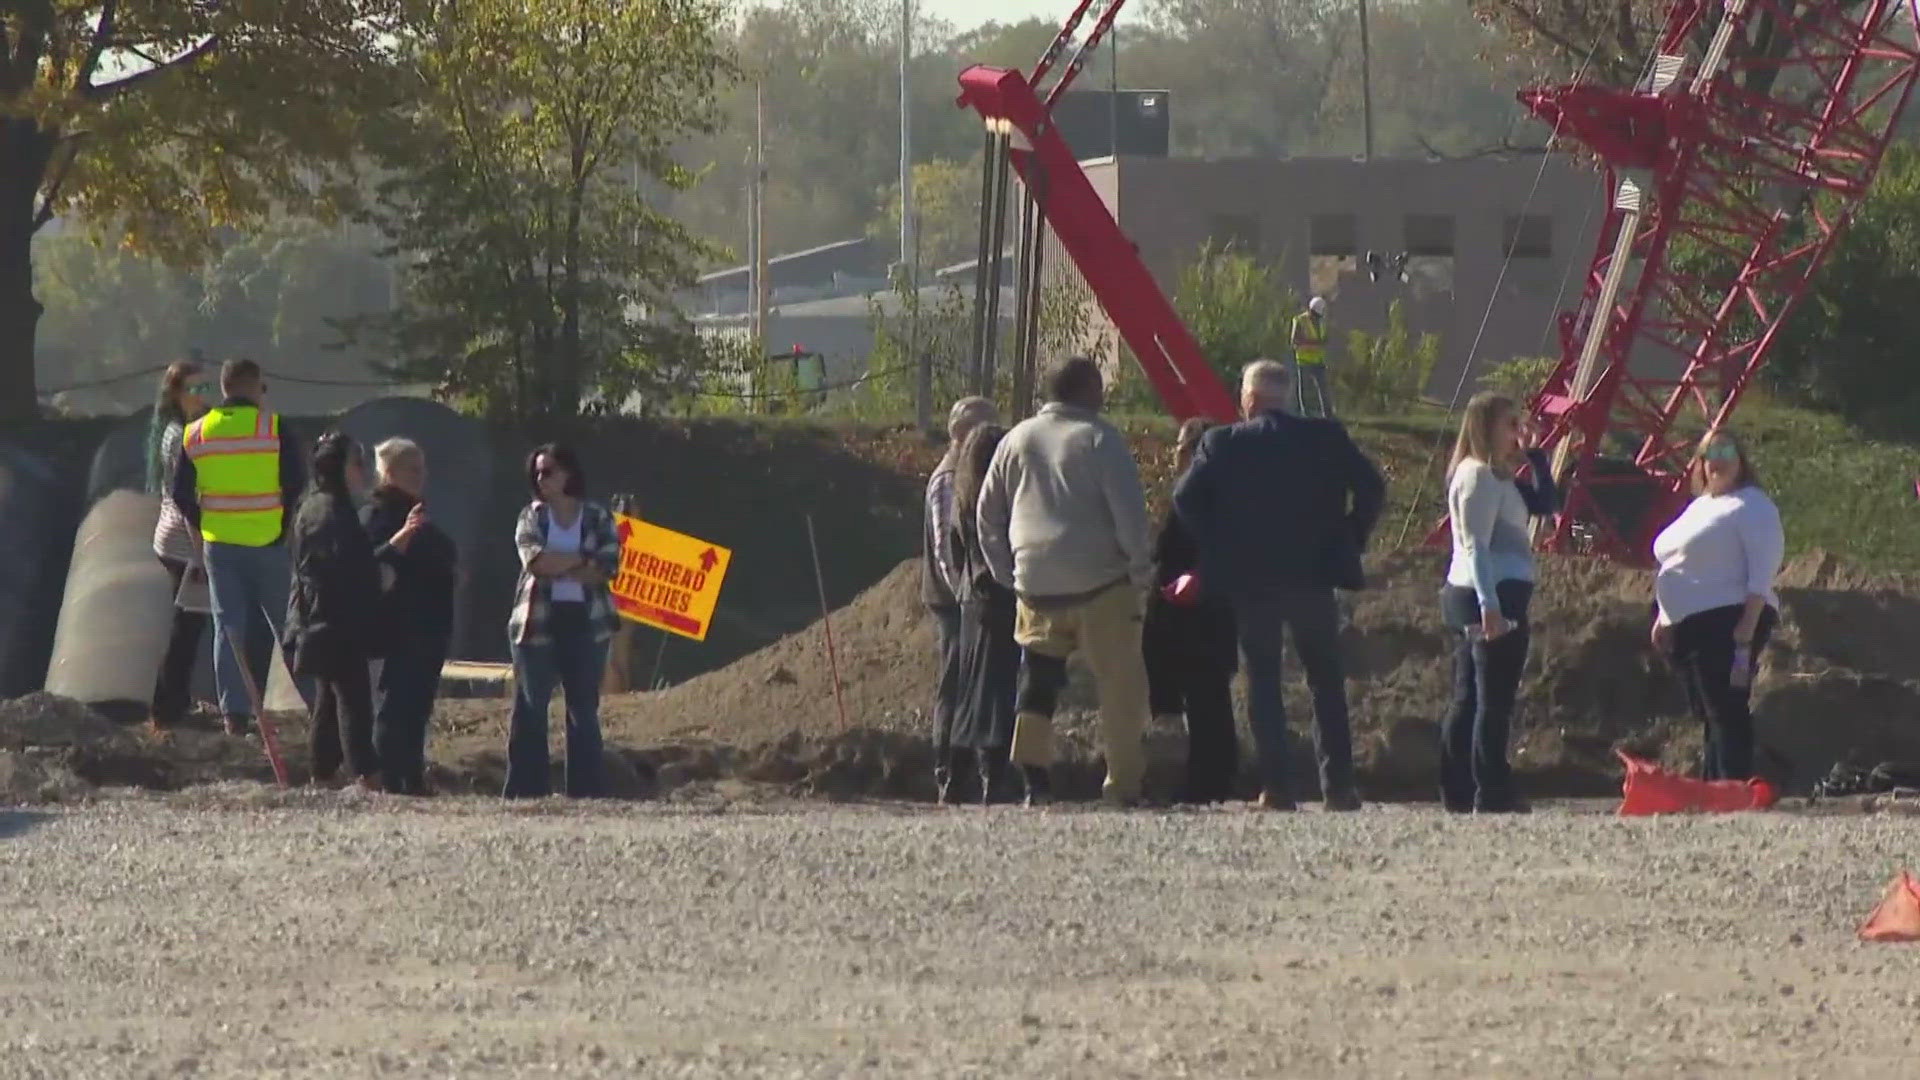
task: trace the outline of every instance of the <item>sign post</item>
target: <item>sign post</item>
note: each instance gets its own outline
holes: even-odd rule
[[[698,641],[705,641],[732,555],[729,549],[625,515],[615,514],[621,552],[619,570],[610,585],[616,609],[623,618]]]

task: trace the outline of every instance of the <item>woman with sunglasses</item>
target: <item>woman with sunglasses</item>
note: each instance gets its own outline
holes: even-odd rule
[[[566,795],[577,798],[602,795],[602,739],[598,715],[600,686],[609,644],[619,621],[608,586],[619,567],[620,542],[610,510],[585,498],[585,476],[576,455],[564,445],[550,443],[535,450],[526,463],[532,500],[519,517],[515,538],[522,565],[508,630],[514,665],[515,696],[509,734],[505,797],[542,797],[551,793],[548,744],[548,708],[557,685],[566,701]]]
[[[154,551],[169,577],[172,598],[179,598],[182,582],[190,575],[204,581],[205,571],[197,545],[197,535],[171,497],[174,470],[180,455],[185,427],[206,411],[209,393],[200,364],[184,359],[170,364],[162,377],[147,441],[145,492],[159,497],[159,515],[153,538]],[[155,683],[149,713],[150,728],[157,737],[181,723],[190,705],[191,681],[203,631],[209,620],[207,612],[184,609],[174,604],[168,641]]]
[[[1784,556],[1784,537],[1778,509],[1761,487],[1743,446],[1726,431],[1715,431],[1703,438],[1691,468],[1695,500],[1654,540],[1656,615],[1651,634],[1654,648],[1669,659],[1681,679],[1692,711],[1705,727],[1704,779],[1750,779],[1755,744],[1749,690],[1760,654],[1778,623],[1778,598],[1773,585]]]

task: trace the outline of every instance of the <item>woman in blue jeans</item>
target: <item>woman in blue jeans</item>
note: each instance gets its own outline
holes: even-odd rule
[[[566,705],[566,795],[578,798],[602,795],[602,739],[598,713],[600,684],[609,644],[618,620],[607,585],[618,569],[620,543],[610,510],[585,498],[585,477],[575,454],[562,444],[546,444],[529,456],[527,470],[533,500],[520,515],[515,536],[522,565],[508,631],[514,664],[515,696],[509,736],[505,797],[542,797],[551,794],[548,742],[548,709],[556,685],[563,691]]]
[[[1453,554],[1441,597],[1446,626],[1457,635],[1454,702],[1443,733],[1441,789],[1445,808],[1451,812],[1514,813],[1528,810],[1513,784],[1507,749],[1512,715],[1529,645],[1528,609],[1535,580],[1530,531],[1531,517],[1556,514],[1558,498],[1544,453],[1530,444],[1517,403],[1499,394],[1476,394],[1466,408],[1449,473],[1448,502]],[[1529,480],[1517,478],[1520,465],[1529,465]]]

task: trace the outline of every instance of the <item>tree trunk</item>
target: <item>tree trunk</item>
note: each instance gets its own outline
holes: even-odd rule
[[[34,340],[42,307],[34,296],[31,254],[38,194],[56,143],[53,135],[28,118],[0,118],[0,420],[17,421],[38,416]]]

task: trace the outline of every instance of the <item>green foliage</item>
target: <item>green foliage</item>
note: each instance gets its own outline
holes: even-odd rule
[[[1237,384],[1241,367],[1257,358],[1281,359],[1290,355],[1291,320],[1300,309],[1294,296],[1272,268],[1229,248],[1216,248],[1209,242],[1194,262],[1182,270],[1174,297],[1174,307],[1194,337],[1204,358],[1229,385]]]
[[[33,344],[40,307],[32,297],[31,237],[54,218],[84,219],[96,234],[183,263],[214,253],[222,226],[247,225],[289,208],[323,211],[346,194],[360,120],[391,106],[395,81],[387,75],[386,40],[402,0],[250,0],[231,4],[177,0],[37,0],[6,5],[0,17],[0,118],[0,248],[0,413],[20,415],[32,410],[35,398]]]
[[[1388,328],[1383,332],[1349,331],[1347,355],[1330,362],[1335,400],[1344,411],[1368,415],[1395,415],[1407,412],[1420,400],[1439,354],[1440,340],[1434,333],[1415,335],[1409,330],[1401,301],[1394,301],[1389,308]]]
[[[919,266],[938,269],[974,258],[978,249],[981,175],[982,164],[977,157],[970,164],[941,159],[914,165],[914,187],[917,257]],[[886,185],[882,214],[868,227],[868,233],[884,251],[898,246],[901,211],[899,183]]]
[[[733,71],[718,37],[725,10],[707,0],[674,0],[582,5],[569,0],[467,0],[409,28],[401,46],[418,93],[406,121],[377,140],[381,162],[390,172],[371,217],[411,266],[398,312],[351,327],[356,337],[378,335],[392,345],[397,375],[434,384],[488,416],[510,418],[622,409],[636,397],[666,399],[684,391],[709,352],[671,313],[671,291],[688,283],[703,248],[633,181],[637,173],[657,188],[686,188],[695,180],[670,154],[679,139],[712,129],[716,92]]]
[[[972,383],[973,294],[957,285],[914,291],[897,275],[892,291],[869,297],[869,323],[874,337],[865,377],[838,398],[839,412],[863,418],[899,419],[915,416],[920,364],[931,362],[933,398],[936,412],[955,399],[975,392]],[[998,345],[1001,357],[1008,355],[1010,339],[1003,335]]]
[[[1495,365],[1482,374],[1479,381],[1481,389],[1501,394],[1510,398],[1524,406],[1545,384],[1558,365],[1558,359],[1553,357],[1517,357],[1500,364]]]
[[[1920,152],[1908,145],[1890,147],[1871,192],[1815,277],[1813,290],[1786,322],[1765,368],[1768,384],[1788,398],[1836,412],[1871,430],[1908,435],[1920,433],[1920,368],[1911,362],[1915,342],[1920,340],[1920,308],[1912,300],[1920,291]]]
[[[65,231],[41,237],[35,244],[36,290],[45,307],[39,334],[41,363],[60,372],[60,386],[150,369],[197,349],[212,359],[244,354],[262,359],[271,368],[344,378],[365,378],[368,357],[335,349],[334,321],[387,308],[391,272],[375,257],[373,240],[291,219],[252,237],[234,239],[197,268],[176,267],[120,246],[103,247],[81,232]]]

